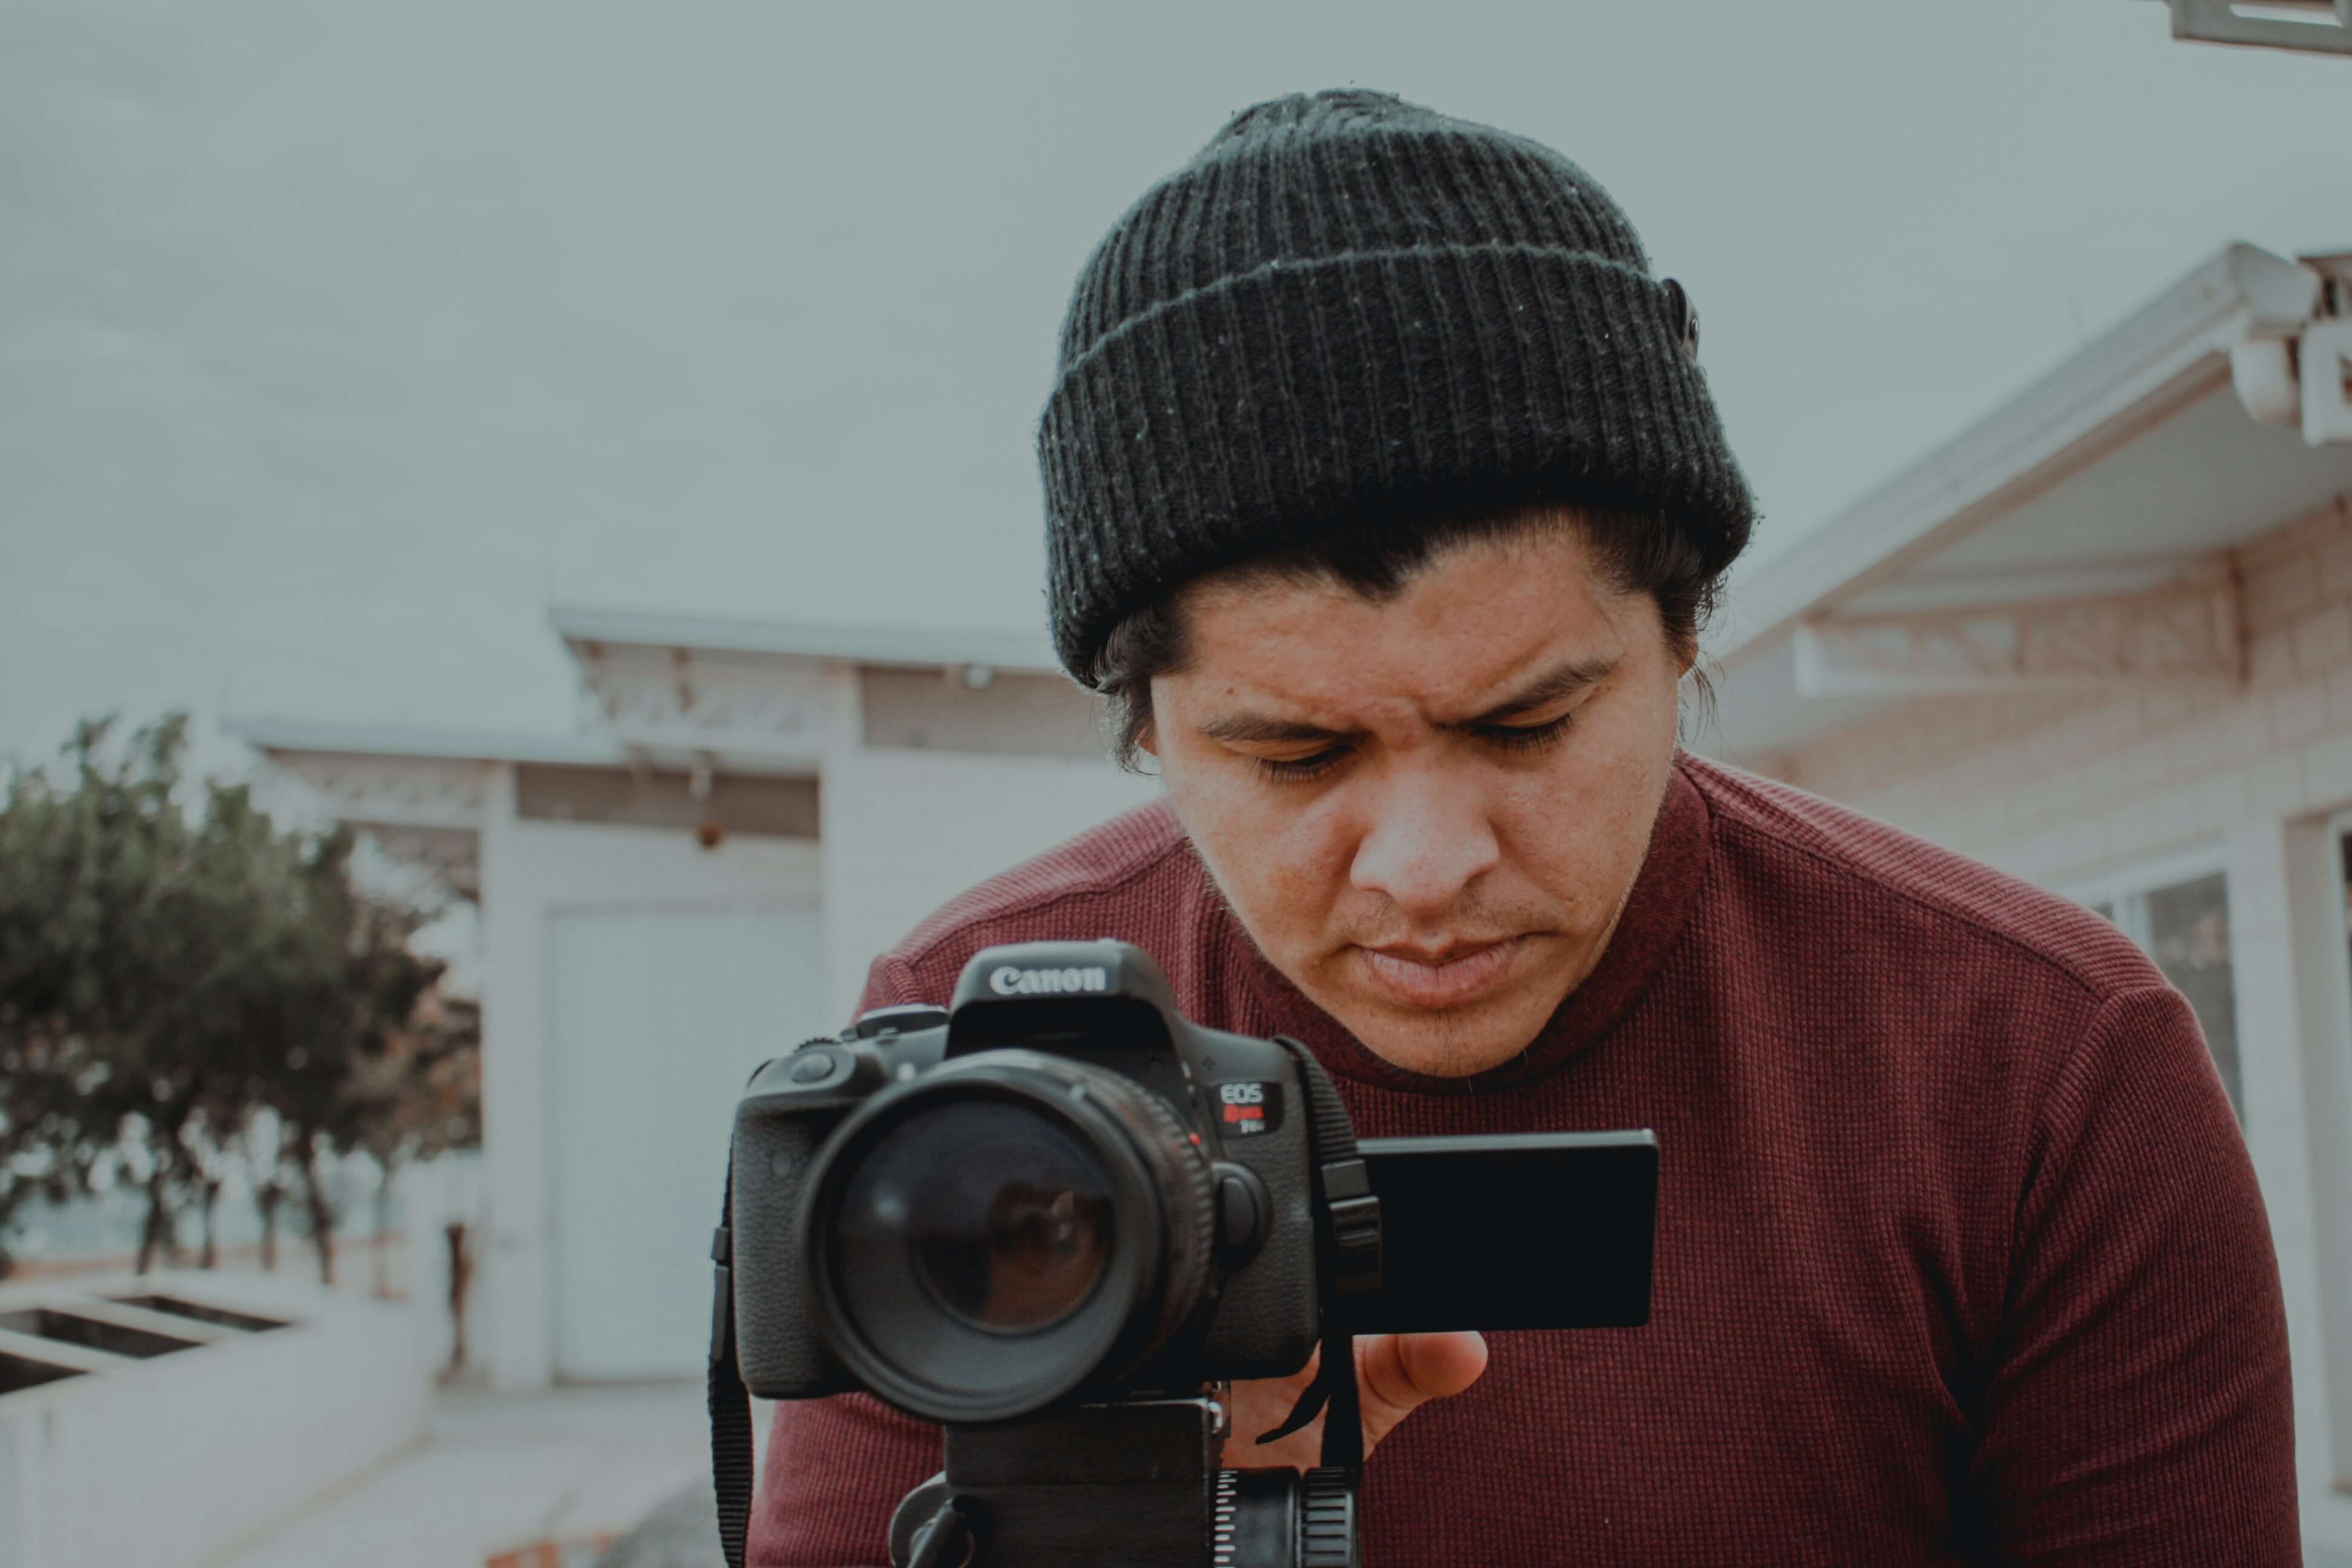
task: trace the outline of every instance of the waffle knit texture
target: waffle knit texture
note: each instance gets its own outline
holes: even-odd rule
[[[1057,377],[1038,432],[1047,519],[1051,628],[1064,665],[1090,685],[1105,638],[1121,618],[1216,568],[1300,547],[1329,531],[1412,526],[1413,518],[1547,500],[1651,511],[1690,531],[1719,571],[1747,542],[1754,509],[1696,362],[1696,319],[1680,287],[1654,279],[1634,229],[1600,184],[1567,158],[1531,142],[1365,90],[1281,98],[1240,112],[1187,166],[1154,187],[1112,227],[1079,276],[1063,330]]]
[[[1186,1014],[1218,1028],[1302,1038],[1332,1070],[1363,1136],[1654,1128],[1663,1161],[1652,1323],[1637,1330],[1492,1334],[1489,1370],[1466,1394],[1414,1411],[1368,1459],[1364,1560],[1369,1566],[2042,1564],[2279,1568],[2300,1562],[2285,1320],[2267,1223],[2240,1131],[2190,1010],[2127,938],[2080,908],[1789,788],[1686,756],[1679,764],[1634,891],[1601,961],[1523,1057],[1473,1081],[1420,1078],[1375,1058],[1266,965],[1213,889],[1163,804],[1119,818],[958,899],[873,967],[868,1005],[944,999],[965,958],[993,942],[1111,935],[1141,944],[1165,967]],[[859,1396],[777,1405],[752,1533],[753,1561],[774,1568],[883,1564],[892,1509],[941,1463],[937,1431]]]

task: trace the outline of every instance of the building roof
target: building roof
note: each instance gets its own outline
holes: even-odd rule
[[[724,774],[784,777],[814,776],[818,761],[814,741],[788,738],[780,742],[719,731],[646,737],[595,730],[570,734],[530,734],[233,717],[222,723],[227,733],[283,763],[302,758],[352,758],[388,763],[413,762],[421,766],[466,762],[688,771],[706,765]]]
[[[1800,690],[1796,634],[1801,626],[1836,616],[1880,616],[2125,595],[2152,590],[2220,551],[2284,523],[2352,488],[2352,446],[2307,447],[2294,432],[2256,423],[2232,395],[2229,353],[2249,336],[2289,335],[2311,317],[2320,281],[2313,269],[2243,244],[2231,245],[1970,426],[1912,464],[1753,574],[1734,578],[1717,641],[1720,754],[1762,761],[1874,715],[1903,698],[1893,692],[1810,696]]]
[[[402,726],[359,725],[256,717],[225,720],[226,732],[268,754],[311,754],[601,766],[626,765],[631,760],[627,748],[613,736],[593,733],[530,735]]]
[[[931,626],[887,627],[732,619],[574,605],[552,605],[548,612],[550,624],[578,658],[587,646],[655,647],[700,653],[765,656],[900,667],[979,666],[1013,672],[1058,670],[1058,663],[1045,633]]]

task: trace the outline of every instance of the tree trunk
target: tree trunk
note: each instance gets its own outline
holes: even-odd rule
[[[260,1248],[262,1266],[266,1271],[274,1272],[277,1266],[277,1216],[279,1205],[285,1194],[284,1185],[274,1176],[256,1190],[256,1198],[261,1226]]]
[[[393,1293],[389,1279],[387,1258],[394,1166],[391,1163],[379,1162],[380,1180],[374,1195],[373,1209],[373,1293],[380,1298],[389,1298]]]
[[[167,1266],[173,1259],[172,1231],[167,1173],[160,1165],[148,1180],[149,1208],[143,1226],[134,1272],[142,1276],[149,1271],[160,1251]]]
[[[35,1196],[39,1189],[34,1184],[19,1179],[0,1182],[0,1279],[5,1279],[16,1269],[17,1260],[6,1244],[14,1234],[16,1217],[21,1206]]]
[[[222,1184],[218,1178],[205,1178],[200,1187],[202,1242],[199,1268],[210,1270],[217,1268],[217,1253],[215,1221],[216,1205]]]
[[[317,1253],[322,1284],[331,1287],[334,1282],[334,1215],[318,1164],[318,1154],[314,1135],[305,1131],[297,1143],[297,1160],[303,1182],[304,1195],[313,1243]]]
[[[446,1223],[445,1232],[448,1253],[448,1303],[453,1323],[453,1347],[446,1375],[454,1378],[464,1369],[468,1358],[466,1332],[466,1308],[472,1268],[467,1226],[463,1221],[454,1219]]]

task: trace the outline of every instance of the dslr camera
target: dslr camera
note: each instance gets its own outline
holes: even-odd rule
[[[891,1523],[893,1562],[908,1567],[1118,1563],[1135,1568],[1336,1568],[1356,1563],[1355,1483],[1361,1450],[1349,1336],[1378,1328],[1579,1326],[1645,1319],[1655,1149],[1647,1133],[1357,1142],[1331,1079],[1303,1046],[1207,1029],[1181,1016],[1164,974],[1139,947],[1106,941],[995,946],[968,963],[949,1005],[887,1007],[761,1066],[736,1107],[713,1328],[713,1419],[723,1544],[740,1563],[750,1459],[723,1431],[742,1394],[798,1400],[859,1389],[946,1429],[946,1470],[906,1499]],[[1224,1469],[1223,1382],[1295,1374],[1320,1343],[1329,1369],[1282,1431],[1328,1407],[1320,1469]],[[1554,1200],[1570,1179],[1596,1219],[1582,1270],[1479,1242],[1499,1208]],[[1592,1153],[1619,1155],[1597,1188]]]
[[[964,970],[950,1011],[900,1007],[866,1016],[845,1040],[812,1043],[762,1068],[739,1102],[732,1184],[739,1355],[747,1386],[764,1398],[802,1398],[861,1388],[913,1415],[950,1426],[1007,1423],[1067,1402],[1295,1372],[1307,1358],[1320,1331],[1316,1237],[1319,1198],[1359,1268],[1378,1268],[1378,1213],[1360,1169],[1330,1176],[1343,1190],[1318,1193],[1300,1059],[1284,1045],[1201,1029],[1180,1016],[1159,969],[1136,947],[1104,942],[1034,944],[985,951]]]

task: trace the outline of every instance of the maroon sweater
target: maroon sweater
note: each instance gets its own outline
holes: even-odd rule
[[[1492,1334],[1490,1369],[1468,1393],[1417,1410],[1370,1457],[1364,1482],[1368,1565],[2092,1563],[2274,1566],[2300,1562],[2284,1315],[2264,1212],[2237,1125],[2189,1007],[2126,938],[2080,908],[1789,788],[1686,756],[1678,765],[1637,885],[1604,957],[1522,1057],[1470,1080],[1424,1078],[1374,1058],[1266,964],[1216,894],[1164,804],[1128,814],[957,899],[874,965],[866,1005],[944,999],[967,956],[994,942],[1112,936],[1139,943],[1163,964],[1188,1016],[1227,1030],[1302,1038],[1331,1067],[1364,1136],[1651,1127],[1663,1163],[1653,1321],[1640,1330]],[[778,1405],[752,1529],[751,1561],[776,1566],[884,1564],[887,1520],[902,1494],[940,1468],[938,1433],[862,1396]]]

